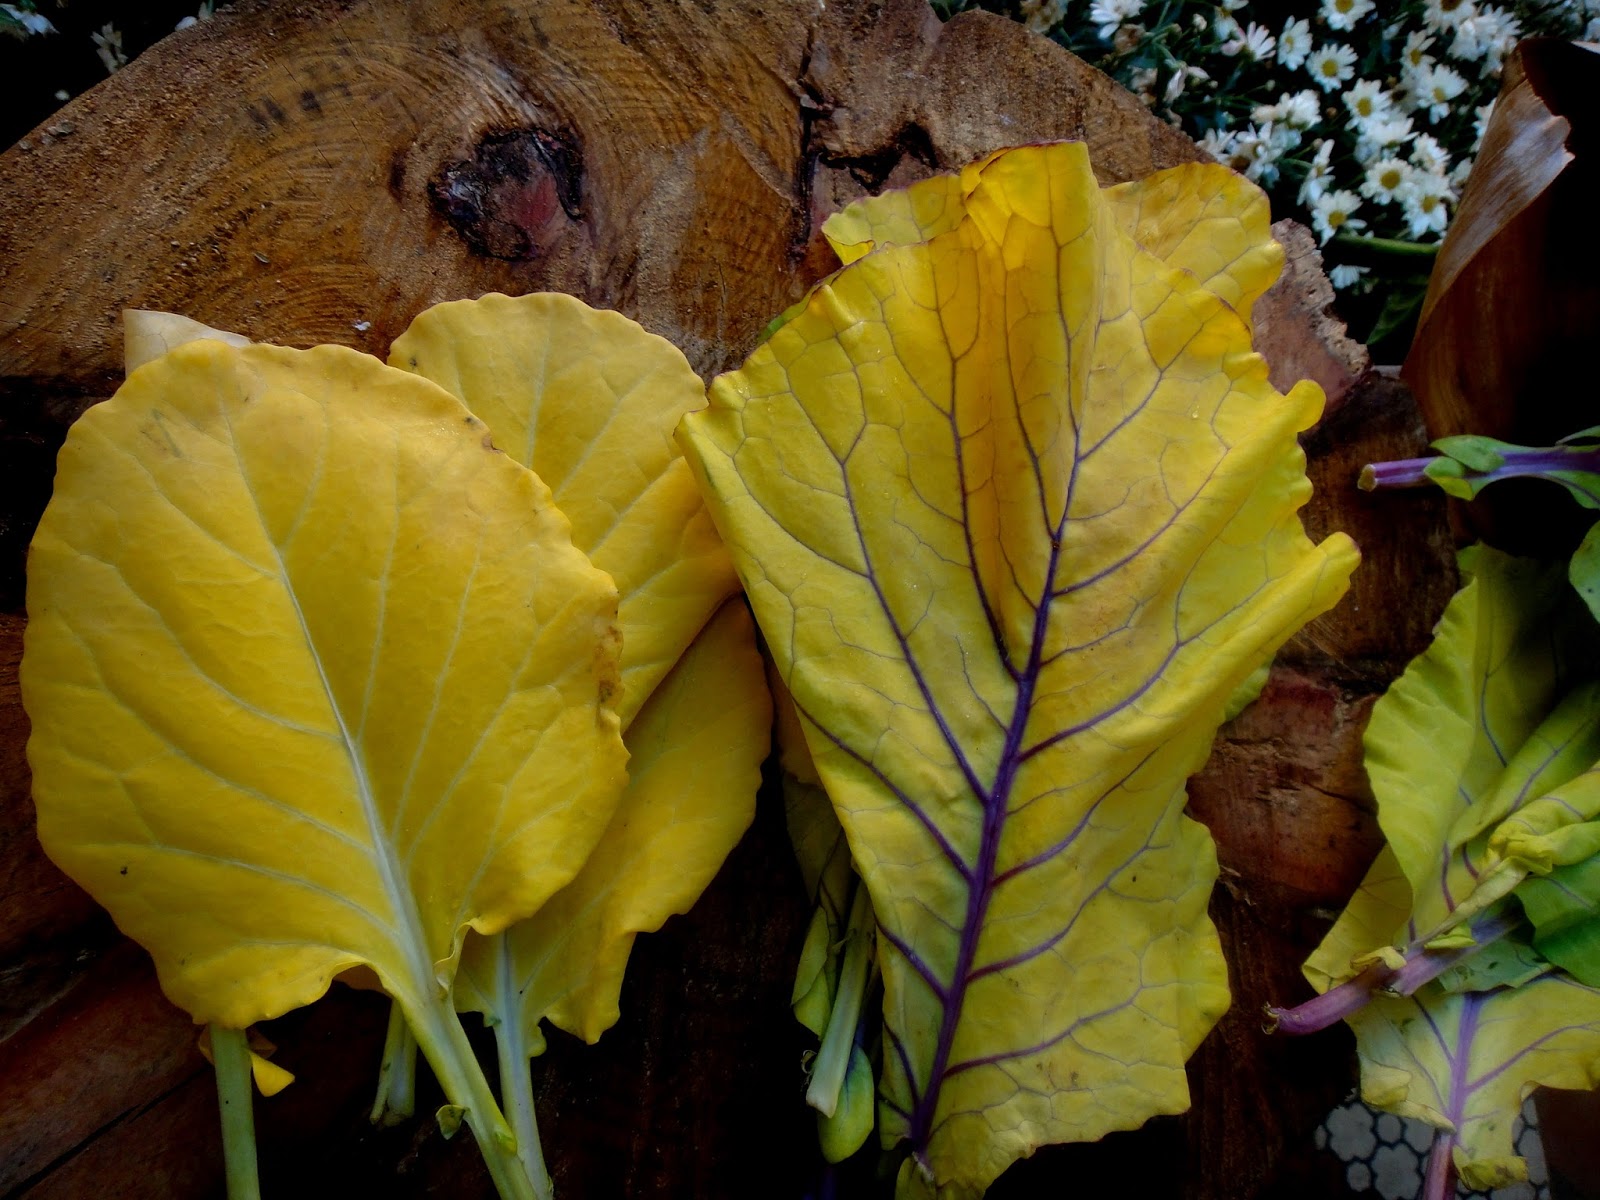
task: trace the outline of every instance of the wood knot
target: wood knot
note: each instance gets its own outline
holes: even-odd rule
[[[454,161],[441,167],[427,184],[432,206],[476,252],[501,260],[537,259],[568,223],[582,220],[582,155],[576,141],[569,135],[533,128],[487,133],[476,144],[471,161]]]

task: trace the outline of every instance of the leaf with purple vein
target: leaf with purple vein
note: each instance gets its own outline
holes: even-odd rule
[[[1082,145],[1060,144],[999,153],[959,175],[960,216],[923,242],[867,252],[819,288],[738,371],[713,384],[711,409],[686,418],[679,435],[741,574],[878,914],[885,1043],[879,1114],[886,1141],[911,1143],[901,1194],[977,1195],[1014,1160],[1051,1141],[1088,1140],[1188,1105],[1183,1062],[1227,1005],[1226,972],[1205,908],[1217,866],[1208,834],[1182,814],[1185,778],[1202,764],[1231,693],[1299,626],[1337,601],[1357,558],[1347,538],[1310,544],[1295,513],[1310,493],[1294,434],[1316,420],[1322,399],[1312,384],[1276,393],[1237,310],[1191,272],[1141,249],[1093,178]]]
[[[1450,994],[1433,985],[1407,998],[1378,997],[1351,1019],[1362,1055],[1362,1097],[1373,1106],[1424,1120],[1437,1128],[1455,1170],[1470,1189],[1491,1190],[1527,1178],[1526,1163],[1513,1149],[1513,1125],[1526,1095],[1535,1086],[1587,1089],[1600,1084],[1600,993],[1556,972],[1515,988]]]

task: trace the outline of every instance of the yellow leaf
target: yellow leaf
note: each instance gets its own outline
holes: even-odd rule
[[[1275,280],[1282,268],[1283,252],[1271,235],[1269,206],[1265,193],[1240,175],[1217,163],[1182,165],[1103,190],[1112,219],[1148,252],[1189,273],[1249,321],[1251,307]],[[937,176],[899,190],[860,200],[828,218],[822,230],[842,263],[849,264],[879,245],[910,245],[929,240],[954,228],[966,213],[970,194],[979,187],[985,170],[995,154],[954,175]]]
[[[572,523],[573,542],[618,584],[623,635],[623,694],[617,709],[625,727],[738,580],[671,435],[681,415],[704,404],[703,385],[677,349],[616,312],[593,309],[569,295],[547,293],[514,298],[496,294],[437,305],[420,315],[391,348],[390,364],[420,373],[462,399],[492,432],[495,444],[543,478]]]
[[[749,822],[770,720],[748,621],[741,604],[725,607],[712,626],[706,622],[739,584],[672,434],[682,414],[705,403],[703,387],[679,350],[617,313],[593,309],[571,296],[553,293],[444,303],[422,313],[391,348],[390,363],[421,373],[458,395],[488,424],[496,443],[550,482],[558,504],[573,518],[573,539],[619,586],[624,694],[618,707],[633,760],[633,781],[605,840],[578,881],[551,903],[545,918],[518,929],[507,948],[468,943],[472,978],[459,991],[457,1006],[504,1021],[520,1011],[531,1052],[542,1048],[541,1017],[592,1040],[614,1022],[622,974],[635,933],[657,928],[670,914],[688,909]],[[724,775],[709,780],[687,809],[678,756],[666,771],[640,760],[641,748],[660,738],[666,720],[685,738],[745,734],[744,745],[722,747]],[[642,821],[655,823],[689,868],[666,873],[633,842]],[[686,658],[669,694],[654,701],[656,689],[694,642],[693,667]],[[716,707],[718,686],[730,689],[722,727],[694,707]],[[728,656],[713,668],[697,634]],[[635,713],[653,712],[649,724],[634,730]],[[514,976],[520,997],[503,992]]]
[[[815,734],[807,739],[878,913],[886,1031],[880,1109],[886,1140],[911,1142],[902,1190],[978,1194],[1013,1160],[1050,1141],[1091,1139],[1188,1105],[1183,1062],[1227,1005],[1226,973],[1205,905],[1217,869],[1209,836],[1182,814],[1185,778],[1203,762],[1230,695],[1298,626],[1335,603],[1357,558],[1342,534],[1313,547],[1295,515],[1310,493],[1295,435],[1318,417],[1322,396],[1310,383],[1277,394],[1237,312],[1192,275],[1143,251],[1119,225],[1078,144],[1007,151],[963,173],[964,215],[921,245],[885,246],[840,270],[738,370],[713,384],[711,409],[686,417],[679,434],[729,544],[782,677]]]
[[[315,1000],[338,971],[365,962],[401,1005],[448,1091],[470,1107],[479,1137],[492,1135],[499,1116],[476,1068],[444,999],[466,929],[493,932],[530,913],[571,878],[605,827],[625,779],[625,755],[611,701],[617,689],[615,589],[571,544],[568,524],[536,477],[490,447],[484,426],[438,387],[341,347],[300,351],[199,341],[148,365],[74,426],[60,455],[55,493],[31,548],[23,685],[41,840],[51,855],[153,953],[164,991],[199,1020],[238,1029]]]
[[[470,938],[458,982],[458,1007],[513,1020],[519,1013],[533,1054],[538,1052],[541,1017],[591,1043],[616,1021],[624,969],[636,934],[656,930],[672,915],[688,911],[752,820],[761,764],[768,750],[771,713],[750,619],[742,599],[729,599],[646,703],[624,735],[631,754],[629,784],[607,830],[580,874],[534,916],[496,939]]]

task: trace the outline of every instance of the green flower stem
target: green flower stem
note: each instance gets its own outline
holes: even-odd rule
[[[246,1031],[211,1025],[209,1029],[221,1117],[226,1181],[227,1200],[259,1200],[258,1164],[253,1121],[253,1084],[250,1054]]]
[[[501,1200],[540,1200],[517,1154],[517,1140],[501,1112],[447,994],[418,991],[429,999],[417,1008],[406,1007],[405,1015],[419,1046],[437,1078],[450,1104],[465,1110],[465,1120],[474,1135]]]
[[[1435,259],[1440,251],[1440,243],[1422,243],[1397,239],[1363,236],[1339,232],[1332,240],[1332,244],[1347,252],[1346,257],[1371,263],[1380,263],[1396,259]]]
[[[500,1073],[501,1102],[516,1138],[518,1155],[539,1200],[553,1200],[553,1186],[543,1155],[538,1131],[531,1084],[529,1051],[521,1016],[518,992],[512,974],[511,954],[505,937],[497,934],[493,939],[496,953],[496,985],[500,1017],[494,1025]]]
[[[376,1096],[370,1115],[372,1123],[386,1126],[397,1124],[411,1117],[415,1111],[415,1094],[417,1043],[399,1005],[392,1001]]]
[[[847,926],[847,942],[837,992],[824,1036],[814,1064],[806,1102],[827,1117],[833,1117],[848,1070],[863,998],[867,985],[875,932],[875,917],[865,884],[858,880]]]

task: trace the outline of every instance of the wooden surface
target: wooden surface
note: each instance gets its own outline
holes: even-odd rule
[[[706,375],[741,362],[766,322],[833,265],[816,229],[838,204],[1013,143],[1083,137],[1107,183],[1199,156],[1194,147],[1107,80],[1051,44],[999,19],[971,13],[943,26],[913,1],[635,3],[630,0],[245,1],[144,55],[0,157],[0,473],[0,906],[0,1196],[212,1197],[221,1178],[209,1077],[186,1017],[161,1000],[146,961],[43,857],[32,834],[15,666],[20,647],[22,558],[65,426],[120,378],[120,309],[158,307],[286,345],[333,341],[380,353],[423,306],[487,291],[563,290],[624,312],[677,343]],[[1309,374],[1329,391],[1329,416],[1307,439],[1317,494],[1305,516],[1313,535],[1346,528],[1367,554],[1350,599],[1285,649],[1262,701],[1230,727],[1192,792],[1194,812],[1216,830],[1225,874],[1212,908],[1230,956],[1236,1006],[1193,1061],[1194,1111],[1091,1146],[1051,1148],[1012,1169],[992,1193],[1212,1197],[1337,1196],[1338,1165],[1311,1148],[1311,1128],[1354,1082],[1348,1037],[1338,1031],[1300,1044],[1261,1036],[1260,1006],[1305,995],[1297,971],[1379,844],[1359,759],[1359,732],[1373,698],[1421,646],[1454,581],[1439,502],[1429,496],[1372,499],[1350,486],[1362,462],[1417,452],[1423,435],[1410,402],[1321,311],[1332,298],[1306,233],[1283,226],[1291,267],[1258,314],[1261,342],[1280,385]],[[801,1036],[786,1003],[805,915],[776,800],[766,794],[756,825],[697,909],[636,948],[619,1025],[593,1048],[559,1036],[534,1068],[544,1140],[565,1197],[798,1197],[815,1184],[814,1135],[802,1101]],[[258,1107],[266,1195],[489,1196],[471,1139],[441,1140],[428,1117],[379,1133],[364,1122],[385,1016],[375,996],[339,990],[268,1029],[299,1083]],[[872,1191],[847,1173],[843,1195]]]

